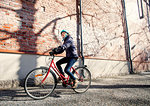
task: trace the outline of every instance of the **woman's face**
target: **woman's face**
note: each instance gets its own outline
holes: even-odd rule
[[[64,38],[66,34],[66,32],[62,32],[61,34],[62,38]]]

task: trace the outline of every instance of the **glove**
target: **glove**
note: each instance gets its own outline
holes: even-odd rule
[[[52,51],[55,53],[53,54],[60,54],[64,52],[64,50],[60,45],[58,48],[54,48]]]
[[[53,50],[52,52],[49,52],[50,56],[53,56],[54,54]]]

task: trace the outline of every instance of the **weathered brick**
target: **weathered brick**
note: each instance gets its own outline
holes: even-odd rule
[[[69,0],[65,1],[65,0],[61,1],[61,0],[57,1],[53,0],[1,0],[0,3],[1,8],[0,9],[0,49],[16,50],[16,52],[21,51],[28,53],[25,51],[33,51],[34,53],[38,52],[42,53],[46,51],[51,48],[55,47],[61,44],[60,33],[62,29],[65,29],[72,34],[71,35],[74,39],[77,45],[77,30],[77,11],[76,0]],[[126,60],[125,44],[124,41],[128,39],[124,34],[122,22],[122,10],[121,1],[111,0],[107,0],[107,2],[104,0],[82,0],[82,14],[83,40],[83,44],[84,55],[89,56],[95,56],[99,58],[105,59],[122,60]],[[141,61],[141,56],[146,56],[144,55],[137,56],[142,50],[144,47],[148,52],[149,46],[149,33],[144,25],[147,25],[144,20],[140,20],[142,23],[142,29],[139,25],[131,24],[129,21],[129,28],[133,30],[130,31],[131,39],[131,46],[137,45],[131,50],[134,61]],[[11,45],[8,42],[7,44],[5,40],[9,38]],[[134,2],[129,0],[128,0],[128,2]],[[146,42],[142,44],[141,42]],[[136,21],[139,22],[139,20]]]

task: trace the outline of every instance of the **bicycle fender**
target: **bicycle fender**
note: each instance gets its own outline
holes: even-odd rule
[[[49,69],[49,68],[44,66],[40,66],[40,68]]]
[[[75,66],[75,68],[86,68],[87,66],[88,65],[84,65],[80,66]]]

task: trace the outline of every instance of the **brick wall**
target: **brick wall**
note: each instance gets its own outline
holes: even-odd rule
[[[0,16],[2,16],[0,20],[0,34],[1,40],[0,49],[4,51],[8,50],[16,52],[34,53],[38,53],[42,54],[52,48],[57,46],[61,43],[60,32],[63,28],[67,30],[71,33],[76,43],[77,22],[76,21],[77,8],[76,10],[76,0],[59,0],[55,1],[39,0],[3,0],[0,2],[1,10]],[[123,33],[121,15],[121,3],[116,1],[112,2],[111,0],[106,1],[92,0],[82,0],[83,19],[83,27],[84,53],[87,56],[94,56],[105,59],[118,59],[125,60],[125,55],[124,46],[123,39],[124,41]]]
[[[85,54],[89,56],[92,56],[97,57],[102,59],[117,60],[126,60],[125,47],[124,40],[124,36],[122,22],[122,8],[121,3],[120,1],[112,0],[91,0],[85,1],[87,0],[81,0],[83,1],[82,6],[83,4],[83,35],[85,36],[84,39],[84,46]]]
[[[76,5],[75,1],[58,1],[36,0],[3,0],[1,1],[0,2],[0,10],[1,8],[0,17],[0,41],[1,39],[0,46],[0,50],[2,51],[19,53],[23,52],[24,53],[37,53],[42,54],[50,49],[59,45],[61,41],[60,35],[60,31],[63,29],[67,29],[68,31],[72,31],[76,32],[76,20],[75,11]],[[70,4],[72,8],[68,8]],[[72,36],[75,37],[76,35]]]
[[[61,44],[60,30],[64,29],[68,30],[74,39],[77,46],[77,8],[76,4],[77,0],[17,0],[1,0],[0,3],[0,52],[5,52],[26,53],[41,54],[46,53],[52,48],[57,46]],[[125,44],[124,40],[125,40],[122,22],[122,10],[121,1],[111,0],[82,0],[82,11],[83,41],[83,48],[85,56],[95,57],[101,59],[115,60],[119,60],[126,61],[126,55]],[[142,30],[138,28],[134,29],[131,25],[135,26],[135,24],[129,24],[129,29],[133,31],[130,34],[131,38],[131,42],[138,43],[135,48],[133,48],[135,44],[131,43],[132,51],[131,50],[132,55],[132,59],[138,62],[138,64],[142,61],[137,58],[143,57],[143,49],[140,49],[140,46],[137,45],[143,45],[141,48],[146,48],[147,52],[149,50],[147,46],[149,43],[149,34],[147,29]],[[143,36],[147,39],[146,43],[141,43],[144,41],[132,35],[137,35],[137,31],[139,35]],[[145,21],[140,22],[136,21],[140,23],[138,25],[146,23]],[[133,20],[128,20],[129,23],[133,23]],[[136,69],[144,69],[138,67]],[[128,8],[130,9],[126,11],[130,11],[132,9]],[[142,51],[142,55],[140,54]]]

